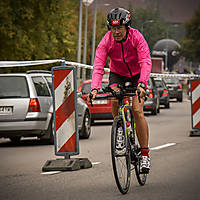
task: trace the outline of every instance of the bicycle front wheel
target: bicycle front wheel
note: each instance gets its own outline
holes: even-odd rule
[[[111,148],[112,162],[114,175],[118,189],[122,194],[126,194],[128,192],[130,185],[131,168],[130,165],[130,157],[129,144],[127,140],[124,130],[123,120],[118,117],[116,117],[113,122],[111,134]]]

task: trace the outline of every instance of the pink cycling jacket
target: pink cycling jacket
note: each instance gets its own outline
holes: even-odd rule
[[[143,36],[137,29],[130,28],[126,41],[120,42],[116,42],[113,37],[111,31],[108,31],[99,44],[96,50],[95,58],[93,68],[92,80],[91,89],[95,88],[99,90],[101,87],[102,79],[104,72],[104,66],[106,65],[107,57],[110,57],[110,66],[109,64],[110,71],[127,77],[131,77],[130,73],[127,66],[127,63],[131,71],[133,76],[140,73],[140,77],[138,82],[143,82],[147,85],[151,70],[151,60],[150,53],[148,45]]]

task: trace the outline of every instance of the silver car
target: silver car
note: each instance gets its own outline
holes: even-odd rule
[[[53,110],[51,88],[52,90],[52,76],[51,72],[47,71],[35,70],[24,73],[4,74],[0,74],[0,137],[9,138],[14,142],[19,142],[22,136],[25,137],[31,137],[36,136],[41,139],[53,143],[54,139],[53,132]],[[90,124],[91,119],[89,110],[87,104],[79,97],[77,101],[78,103],[78,118],[79,124],[80,136],[84,138],[89,138],[91,130]]]

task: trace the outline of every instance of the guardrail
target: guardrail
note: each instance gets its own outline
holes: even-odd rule
[[[0,61],[0,68],[13,67],[27,66],[42,65],[55,63],[59,62],[63,62],[66,60],[60,59],[56,59],[54,60],[45,60],[29,61]]]

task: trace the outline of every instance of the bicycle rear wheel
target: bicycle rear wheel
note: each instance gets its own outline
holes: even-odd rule
[[[134,166],[135,164],[135,171],[138,182],[141,186],[145,185],[147,178],[147,174],[141,172],[140,167],[141,154],[138,149],[137,147],[137,151],[136,149],[138,156],[138,160],[139,161],[135,162]]]
[[[112,162],[114,175],[116,182],[117,186],[119,190],[122,194],[126,194],[128,192],[130,185],[131,168],[130,165],[130,157],[129,144],[127,141],[126,135],[124,132],[124,127],[122,119],[118,118],[120,117],[115,117],[114,121],[113,122],[111,134],[111,148]],[[119,147],[119,137],[121,137],[122,141],[121,145]],[[120,135],[119,134],[119,129],[121,126],[122,130],[122,131]]]

